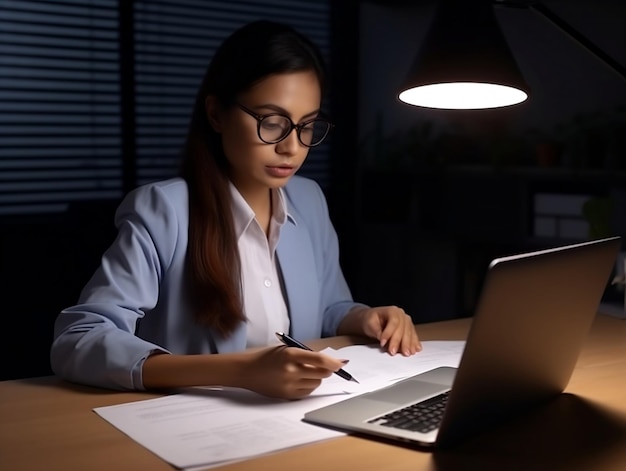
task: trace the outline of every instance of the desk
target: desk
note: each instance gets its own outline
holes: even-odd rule
[[[566,393],[553,402],[513,422],[469,440],[453,450],[430,452],[354,436],[347,436],[213,469],[233,471],[252,470],[274,470],[323,471],[352,469],[362,471],[455,471],[459,470],[504,471],[520,470],[619,471],[626,469],[626,321],[599,315],[595,321]],[[14,470],[129,470],[172,471],[172,467],[123,434],[93,412],[92,408],[157,397],[151,393],[121,393],[68,384],[54,377],[45,377],[0,382],[0,468]],[[471,322],[470,318],[419,325],[418,329],[423,340],[464,340]],[[344,346],[356,340],[348,337],[336,337],[312,343],[315,348]]]

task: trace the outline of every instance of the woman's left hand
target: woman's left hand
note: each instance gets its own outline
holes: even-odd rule
[[[399,352],[405,356],[410,356],[421,350],[421,344],[411,317],[401,308],[394,306],[381,306],[383,307],[366,308],[358,307],[349,313],[339,327],[338,333],[360,333],[379,340],[381,348],[385,348],[392,356]]]

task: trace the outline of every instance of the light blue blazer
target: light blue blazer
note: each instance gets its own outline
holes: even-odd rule
[[[101,264],[83,290],[77,304],[62,311],[55,322],[54,339],[51,349],[51,367],[57,375],[69,381],[115,389],[143,389],[141,373],[144,360],[155,350],[179,354],[223,353],[246,349],[246,326],[244,322],[228,339],[195,322],[184,291],[188,230],[188,191],[184,180],[177,178],[142,186],[130,193],[116,211],[115,221],[118,231],[117,239],[103,255]],[[303,340],[334,335],[339,323],[350,309],[360,304],[354,303],[339,265],[338,239],[329,217],[326,201],[320,187],[312,180],[296,176],[284,187],[290,217],[282,228],[277,249],[277,256],[284,281],[292,335]]]

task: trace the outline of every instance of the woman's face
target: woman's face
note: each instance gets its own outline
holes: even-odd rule
[[[253,194],[260,191],[284,186],[302,165],[310,150],[299,142],[296,128],[283,140],[274,144],[267,144],[260,140],[257,131],[257,120],[238,106],[234,106],[226,111],[220,113],[216,130],[221,133],[224,152],[230,164],[232,181],[242,194]],[[284,114],[296,124],[312,119],[318,115],[321,101],[320,86],[315,72],[306,71],[274,75],[270,76],[258,83],[239,97],[239,104],[259,115],[274,113]]]

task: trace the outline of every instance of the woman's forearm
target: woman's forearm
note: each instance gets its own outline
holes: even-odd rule
[[[356,306],[350,310],[339,324],[337,328],[337,335],[366,335],[363,328],[364,320],[364,314],[368,308],[363,306]]]
[[[241,372],[250,358],[250,354],[242,353],[194,355],[178,355],[157,353],[147,358],[144,363],[142,372],[143,386],[147,389],[156,389],[201,386],[220,386],[241,387]]]

